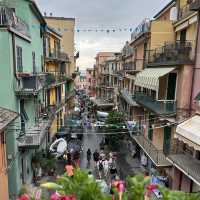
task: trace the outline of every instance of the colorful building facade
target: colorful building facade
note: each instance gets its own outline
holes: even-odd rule
[[[6,138],[7,157],[9,166],[8,173],[10,199],[15,199],[22,185],[31,183],[34,175],[34,170],[32,167],[31,160],[38,148],[45,149],[46,147],[46,143],[48,120],[43,117],[45,113],[44,108],[44,101],[43,94],[45,83],[45,74],[43,74],[44,65],[43,48],[43,34],[46,24],[44,19],[34,1],[21,0],[21,1],[12,0],[0,2],[0,26],[1,24],[0,33],[1,36],[0,41],[1,44],[0,49],[0,60],[2,67],[0,71],[3,75],[0,80],[1,87],[1,93],[0,104],[1,106],[14,111],[20,114],[20,119],[14,121],[14,128],[5,130]],[[39,132],[36,127],[41,127]]]

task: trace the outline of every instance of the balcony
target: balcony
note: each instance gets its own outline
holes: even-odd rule
[[[17,17],[13,9],[11,8],[0,6],[0,27],[7,27],[11,30],[14,31],[18,34],[22,36],[24,36],[30,39],[30,35],[29,26],[26,22],[21,19],[22,18]]]
[[[152,97],[145,94],[141,92],[136,92],[134,96],[135,101],[142,106],[157,114],[158,115],[162,116],[167,115],[175,115],[176,113],[176,102],[174,101],[167,101],[169,100],[163,101],[159,101],[152,98]]]
[[[194,1],[195,0],[190,0],[190,3],[187,3],[186,5],[179,9],[178,16],[178,20],[181,20],[187,17],[193,13],[193,12],[190,8]]]
[[[192,49],[193,47],[192,42],[186,41],[184,42],[178,41],[174,42],[167,42],[163,47],[155,49],[156,50],[149,50],[148,53],[148,60],[147,67],[158,66],[178,65],[187,64],[193,64],[195,59],[191,58]]]
[[[40,90],[42,90],[45,86],[46,75],[44,74],[34,74],[24,73],[20,73],[20,76],[18,73],[18,79],[15,83],[14,88],[15,86],[15,92],[16,96],[24,98],[26,97],[28,98],[32,98],[33,96],[37,96],[39,94]]]
[[[132,43],[137,39],[146,33],[149,33],[150,31],[150,20],[148,19],[144,19],[142,23],[139,25],[138,26],[133,32],[131,35],[131,43]]]
[[[62,84],[66,81],[66,76],[61,73],[57,72],[49,72],[51,73],[47,73],[46,80],[46,87],[49,88],[55,87]]]
[[[193,11],[199,11],[200,9],[200,0],[193,0],[191,4],[190,2],[190,10]]]
[[[130,63],[125,63],[123,66],[123,70],[127,71],[131,71],[135,70],[135,67],[134,62],[128,62]]]
[[[143,150],[153,162],[157,167],[164,167],[171,166],[170,162],[166,159],[166,157],[163,152],[162,150],[159,150],[151,143],[152,142],[143,135],[141,134],[137,135],[132,135],[133,138],[136,142]]]
[[[173,143],[173,148],[170,149],[170,153],[168,154],[167,159],[176,167],[181,170],[181,171],[192,179],[200,184],[200,160],[198,160],[192,156],[194,152],[192,151],[185,151],[183,148],[183,143],[181,143],[177,138]]]
[[[19,138],[18,139],[18,147],[21,148],[34,149],[39,148],[48,132],[48,128],[49,129],[51,125],[52,119],[39,119],[39,122],[30,128],[26,130],[25,135],[24,135]]]
[[[136,106],[137,108],[138,104],[134,101],[133,96],[131,93],[124,89],[125,90],[122,90],[120,91],[121,95],[125,101],[126,101],[128,105],[132,106]]]
[[[53,50],[47,53],[46,56],[46,62],[68,62],[69,60],[68,54],[60,51],[58,50],[53,49]]]

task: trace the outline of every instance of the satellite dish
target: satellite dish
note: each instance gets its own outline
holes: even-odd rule
[[[172,7],[170,11],[170,20],[172,21],[176,21],[177,20],[178,12],[178,11],[176,7]]]

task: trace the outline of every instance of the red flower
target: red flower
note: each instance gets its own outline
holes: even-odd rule
[[[29,200],[30,199],[28,195],[26,194],[21,195],[18,199],[19,200]]]
[[[69,195],[67,196],[62,196],[61,195],[60,200],[76,200],[76,196],[74,195]]]
[[[51,195],[50,200],[60,200],[60,196],[56,193],[55,193]]]
[[[158,189],[158,185],[154,184],[151,184],[146,187],[147,189],[148,190],[152,192],[153,190]]]

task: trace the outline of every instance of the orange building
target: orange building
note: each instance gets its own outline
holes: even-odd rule
[[[0,108],[0,189],[1,199],[3,200],[7,200],[9,199],[8,186],[7,168],[6,150],[6,140],[5,133],[4,131],[7,127],[13,120],[17,118],[18,114],[14,112],[3,108]]]

